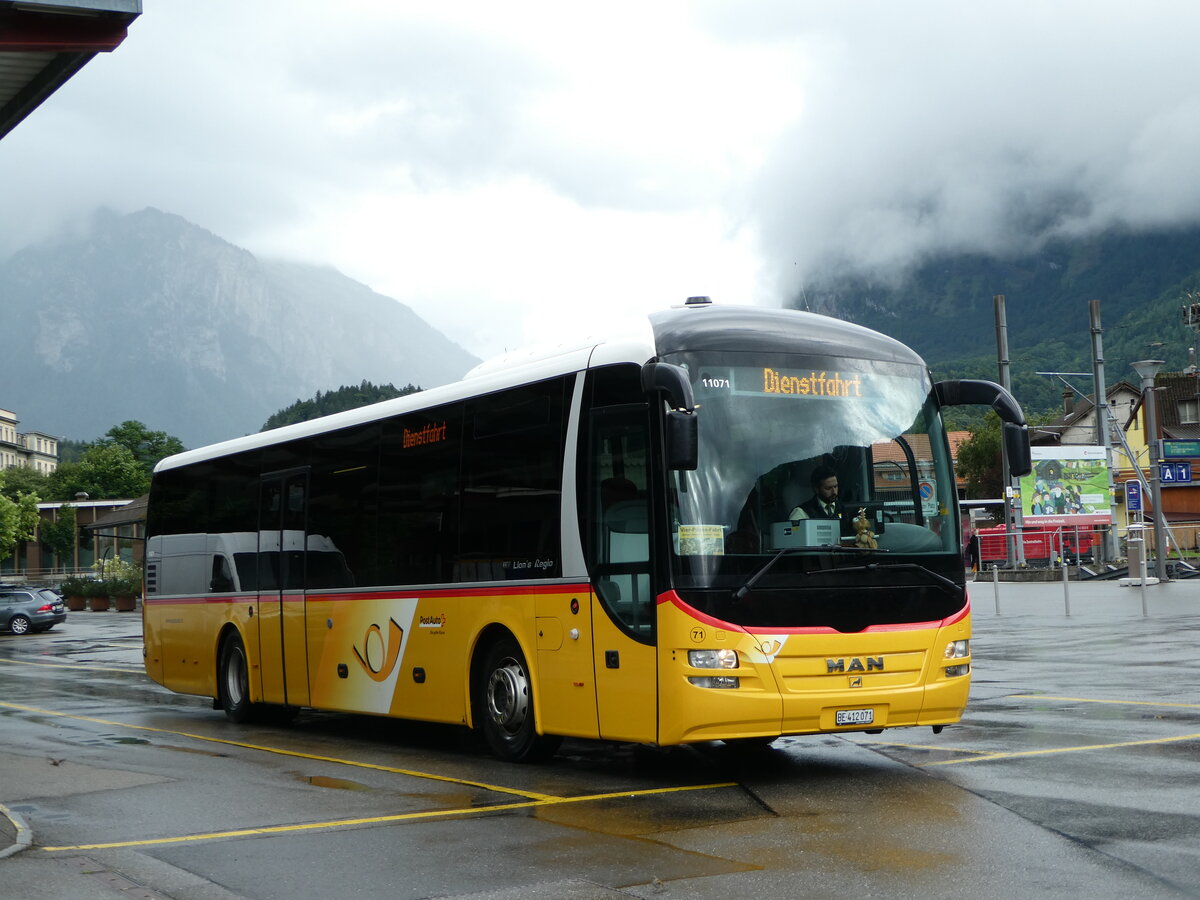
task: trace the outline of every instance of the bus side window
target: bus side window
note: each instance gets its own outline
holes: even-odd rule
[[[215,593],[228,593],[234,590],[233,574],[228,561],[224,555],[218,553],[212,556],[212,575],[210,583],[210,592]]]
[[[650,580],[649,505],[647,460],[648,435],[646,406],[639,405],[596,409],[591,416],[588,445],[588,487],[586,532],[588,562],[597,592],[605,608],[624,628],[641,637],[649,638],[653,631],[654,607]]]

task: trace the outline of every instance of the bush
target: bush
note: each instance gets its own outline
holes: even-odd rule
[[[94,583],[94,579],[87,579],[75,576],[63,580],[59,586],[59,590],[64,597],[77,596],[87,596],[86,592],[88,585]]]
[[[117,558],[101,559],[93,565],[100,577],[98,584],[103,585],[103,592],[109,595],[140,595],[142,584],[142,569],[139,565]]]

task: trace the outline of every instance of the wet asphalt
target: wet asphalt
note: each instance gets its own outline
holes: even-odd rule
[[[552,763],[538,767],[500,765],[456,730],[306,712],[291,726],[234,727],[202,699],[169,694],[140,675],[140,623],[136,614],[74,613],[65,625],[46,635],[0,638],[0,853],[0,898],[166,897],[191,900],[292,897],[627,898],[825,897],[839,894],[881,897],[1200,897],[1200,585],[1200,579],[1138,588],[1107,582],[973,583],[972,699],[963,722],[937,735],[924,728],[785,739],[759,753],[737,753],[719,744],[660,749],[570,740]]]

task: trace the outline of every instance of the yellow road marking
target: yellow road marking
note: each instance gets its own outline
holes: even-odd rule
[[[984,750],[940,745],[928,745],[893,742],[889,742],[866,740],[860,740],[854,742],[865,745],[907,749],[911,749],[972,754],[987,754],[993,752]]]
[[[1069,747],[987,754],[968,758],[915,764],[919,768],[939,766],[960,765],[986,761],[1100,750],[1160,744],[1183,741],[1200,740],[1200,733],[1172,737]]]
[[[404,821],[532,808],[670,793],[736,787],[736,782],[708,784],[614,792],[573,797],[546,797],[536,800],[478,807],[470,807],[288,825],[270,826],[229,831],[130,841],[41,847],[37,849],[50,852],[127,848],[235,838],[273,834],[391,823]]]
[[[126,674],[144,674],[144,668],[127,668],[82,664],[45,663],[11,659],[0,659],[0,664],[9,664],[45,668],[52,668],[87,671],[101,671],[118,672]]]
[[[1200,704],[1179,703],[1133,700],[1096,699],[1041,695],[1011,695],[1011,699],[1059,701],[1084,703],[1128,705],[1175,708],[1200,709]]]
[[[0,701],[0,707],[38,714],[54,716],[109,726],[170,735],[273,754],[384,772],[478,788],[493,792],[508,794],[540,801],[557,800],[554,796],[430,773],[313,754],[184,732],[67,713]]]

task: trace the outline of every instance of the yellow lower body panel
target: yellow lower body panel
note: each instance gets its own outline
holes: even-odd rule
[[[672,602],[659,607],[660,744],[874,729],[952,723],[961,717],[969,694],[970,675],[947,676],[946,667],[952,665],[969,668],[971,658],[943,659],[947,642],[970,638],[969,615],[949,626],[872,631],[853,634],[814,632],[754,632],[701,622]],[[736,651],[736,668],[708,668],[694,664],[727,651]]]

